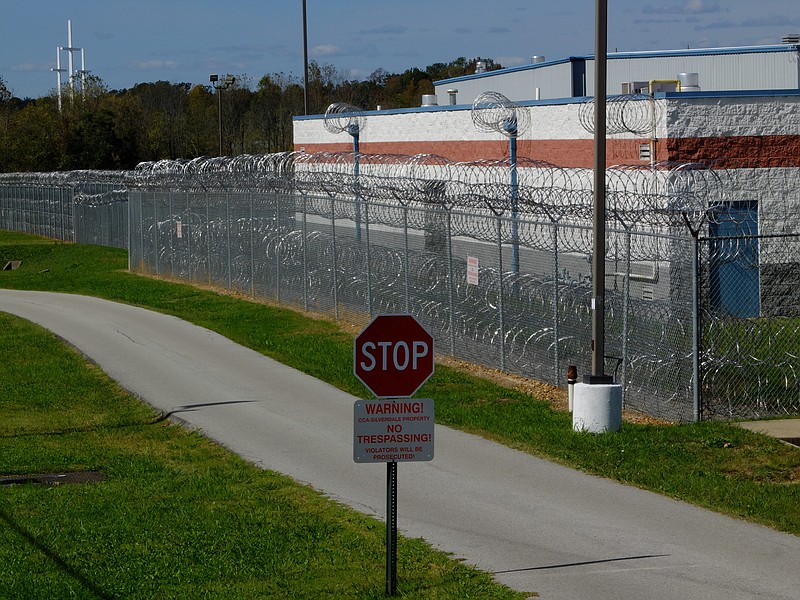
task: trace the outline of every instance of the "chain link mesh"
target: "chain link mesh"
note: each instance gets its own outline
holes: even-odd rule
[[[519,157],[517,165],[516,211],[512,210],[508,159],[455,164],[437,156],[358,155],[358,171],[352,153],[282,154],[142,163],[132,173],[99,173],[93,185],[89,174],[0,175],[0,226],[115,246],[122,228],[132,270],[228,289],[362,325],[381,313],[412,313],[431,331],[442,354],[562,386],[568,365],[589,365],[591,330],[592,175],[590,170],[570,169]],[[659,163],[642,167],[614,167],[607,174],[606,371],[623,384],[626,408],[680,423],[698,418],[733,418],[798,413],[800,358],[793,346],[799,317],[797,237],[790,233],[758,237],[754,220],[773,231],[786,230],[792,178],[780,171],[739,172],[713,169],[707,165]],[[692,269],[696,250],[700,267],[696,277],[700,319],[695,317]],[[511,269],[512,239],[520,246],[520,270]],[[126,220],[111,209],[127,207]]]

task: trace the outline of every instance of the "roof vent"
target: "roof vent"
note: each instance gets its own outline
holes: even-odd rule
[[[422,96],[422,107],[433,106],[438,106],[438,102],[436,94],[426,94]]]
[[[546,60],[545,56],[538,55],[534,55],[531,59],[531,63],[534,64],[542,63]]]
[[[689,72],[687,73],[678,73],[678,79],[680,82],[680,92],[694,92],[701,91],[699,84],[699,74],[695,72]]]
[[[478,74],[486,72],[486,65],[483,61],[479,60],[476,62],[475,69],[475,73]]]
[[[787,34],[782,39],[782,43],[787,45],[796,44],[800,44],[800,34]]]

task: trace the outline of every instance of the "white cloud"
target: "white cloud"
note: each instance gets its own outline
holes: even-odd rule
[[[645,14],[682,14],[687,15],[698,14],[719,13],[726,12],[726,9],[722,7],[718,1],[714,0],[688,0],[682,3],[678,4],[648,5],[641,10]]]
[[[313,56],[335,56],[342,55],[343,51],[337,46],[330,44],[322,44],[314,47],[311,52]]]
[[[46,71],[51,69],[55,67],[55,64],[50,65],[48,64],[22,63],[11,67],[11,70],[17,72],[27,72]]]
[[[133,68],[139,70],[173,70],[178,67],[177,62],[169,60],[151,60],[149,61],[134,61],[132,64]]]

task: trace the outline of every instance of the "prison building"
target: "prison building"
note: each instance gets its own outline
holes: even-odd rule
[[[618,178],[610,185],[643,187],[649,177],[668,194],[681,194],[681,187],[699,186],[685,166],[679,176],[671,174],[677,165],[704,165],[715,173],[708,195],[698,235],[725,237],[761,235],[746,249],[737,241],[736,261],[717,261],[708,276],[717,282],[718,303],[737,316],[800,315],[800,304],[791,288],[800,283],[800,264],[780,251],[784,241],[773,236],[800,234],[800,47],[786,44],[777,46],[609,55],[609,91],[616,87],[619,93],[608,97],[607,166],[639,171],[637,176]],[[366,111],[358,140],[360,153],[391,155],[432,155],[453,162],[509,159],[509,140],[499,131],[487,131],[475,125],[473,103],[485,92],[498,92],[510,100],[531,124],[517,135],[517,155],[529,161],[541,161],[573,173],[593,168],[593,57],[573,57],[559,61],[543,62],[435,83],[437,95],[426,97],[420,108]],[[353,138],[345,133],[333,133],[324,127],[324,115],[294,118],[294,150],[308,153],[353,151]],[[686,263],[673,260],[660,284],[664,296],[686,285]],[[642,295],[654,293],[643,284]],[[725,294],[738,296],[735,302]]]

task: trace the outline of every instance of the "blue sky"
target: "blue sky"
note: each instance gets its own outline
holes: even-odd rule
[[[303,78],[302,0],[71,0],[0,0],[0,75],[17,97],[45,96],[56,87],[56,47],[67,46],[67,19],[72,20],[73,46],[85,48],[87,70],[102,79],[110,89],[130,88],[137,83],[161,80],[207,85],[209,73],[248,75],[255,84],[262,75],[281,72]],[[549,60],[594,52],[594,2],[590,0],[560,0],[553,2],[518,0],[307,0],[309,58],[334,65],[346,78],[363,79],[380,67],[392,73],[463,57],[488,57],[508,67],[528,63],[532,55],[545,55]],[[800,34],[800,3],[790,0],[609,0],[609,50],[628,51],[775,44],[786,34]],[[61,57],[66,69],[66,52]]]

